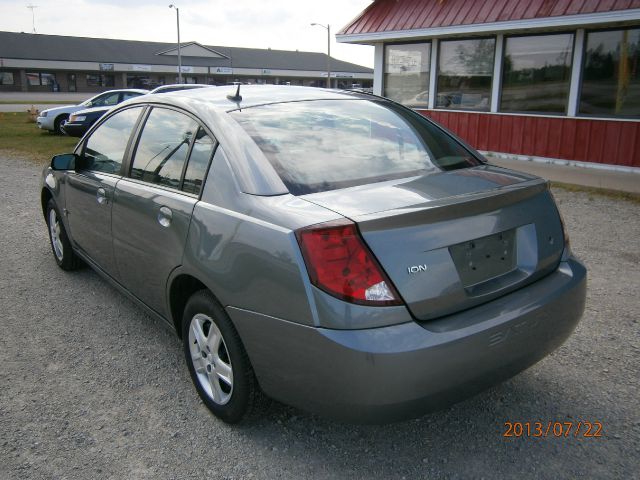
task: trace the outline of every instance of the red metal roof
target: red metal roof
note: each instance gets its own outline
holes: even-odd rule
[[[391,31],[433,28],[518,20],[546,18],[567,15],[586,14],[640,8],[640,0],[486,0],[482,1],[472,0],[376,0],[354,20],[340,31],[340,35],[358,34]]]

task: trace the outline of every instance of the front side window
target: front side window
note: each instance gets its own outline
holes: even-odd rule
[[[494,62],[495,39],[491,38],[483,39],[457,40],[440,41],[440,48],[436,103],[436,108],[463,109],[482,111],[490,111],[491,93]]]
[[[583,70],[582,85],[579,112],[585,114],[627,116],[640,116],[640,29],[627,29],[610,31],[588,32]]]
[[[137,107],[124,110],[117,113],[109,118],[95,130],[86,142],[83,156],[82,167],[84,169],[101,172],[119,174],[130,136],[142,109],[141,107]]]
[[[198,123],[186,115],[172,110],[160,108],[153,108],[146,122],[136,150],[130,175],[134,179],[178,189],[182,175],[182,171],[188,154],[190,145],[198,130]]]
[[[505,39],[502,93],[500,107],[501,111],[521,112],[566,113],[570,84],[573,47],[573,34],[554,34],[548,35],[509,37]]]
[[[299,195],[421,175],[452,169],[474,166],[480,163],[471,153],[423,117],[391,102],[362,100],[317,100],[266,105],[232,111],[231,115],[245,130],[262,151],[292,194]]]
[[[430,60],[431,43],[417,43],[415,44],[401,44],[385,45],[384,96],[407,106],[417,108],[428,108]]]

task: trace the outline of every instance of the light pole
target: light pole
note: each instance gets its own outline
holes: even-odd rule
[[[327,88],[331,88],[331,70],[330,63],[331,59],[330,54],[330,39],[331,41],[330,32],[330,24],[325,25],[317,23],[311,23],[311,26],[319,26],[327,30],[327,48],[328,52],[327,59]]]
[[[176,9],[177,27],[178,52],[178,83],[182,84],[182,79],[181,56],[181,52],[180,33],[179,10],[179,8],[172,4],[168,7]]]

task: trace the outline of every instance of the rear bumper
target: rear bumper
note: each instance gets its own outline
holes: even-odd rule
[[[461,400],[508,378],[532,365],[561,345],[575,328],[583,312],[586,293],[586,269],[571,257],[552,274],[522,289],[480,306],[430,322],[411,322],[393,326],[361,330],[332,330],[305,326],[230,307],[228,311],[241,336],[261,386],[269,396],[305,410],[352,422],[380,423],[414,417]]]

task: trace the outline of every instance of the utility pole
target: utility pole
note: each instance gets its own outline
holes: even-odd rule
[[[36,7],[37,8],[39,7],[37,5],[29,4],[25,7],[31,10],[32,16],[32,33],[36,34],[35,21],[35,15],[34,11]]]
[[[331,63],[330,50],[330,44],[331,40],[330,29],[330,24],[325,25],[316,23],[311,23],[311,26],[319,26],[327,30],[327,88],[331,88],[331,68],[330,61]]]
[[[172,4],[168,6],[176,10],[177,26],[177,30],[178,52],[178,84],[184,83],[182,81],[182,74],[181,53],[180,30],[179,12],[179,8]]]

